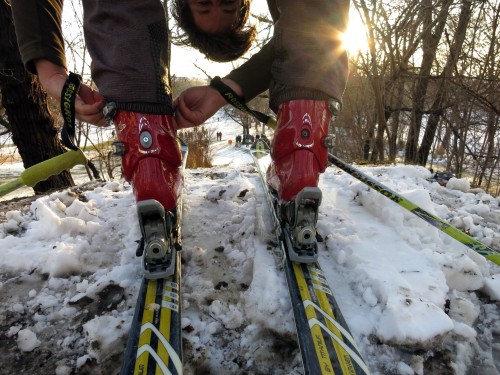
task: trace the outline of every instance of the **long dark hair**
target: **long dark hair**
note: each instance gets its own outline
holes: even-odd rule
[[[218,62],[226,62],[235,60],[240,57],[249,50],[256,36],[256,31],[255,27],[246,25],[250,12],[250,0],[243,0],[243,5],[240,11],[240,15],[237,25],[229,32],[222,35],[215,35],[207,34],[199,30],[195,25],[191,11],[186,0],[172,0],[171,5],[171,9],[172,15],[177,24],[176,34],[173,39],[174,43],[178,45],[189,45],[203,53],[208,59]]]

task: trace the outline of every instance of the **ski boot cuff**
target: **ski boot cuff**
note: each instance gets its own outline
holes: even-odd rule
[[[286,102],[294,100],[308,100],[327,101],[329,104],[329,108],[332,115],[337,116],[342,109],[342,102],[341,98],[332,97],[321,91],[307,88],[293,87],[287,87],[284,85],[279,85],[275,84],[270,90],[270,108],[276,113],[278,113],[280,105]]]
[[[171,102],[165,103],[159,103],[137,102],[110,102],[115,104],[115,109],[118,110],[145,114],[166,115],[174,115],[174,111]]]

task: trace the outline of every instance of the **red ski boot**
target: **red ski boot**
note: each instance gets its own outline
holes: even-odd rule
[[[122,168],[125,179],[132,183],[137,204],[139,220],[143,237],[143,246],[138,255],[142,252],[145,277],[153,279],[167,277],[173,274],[175,266],[175,258],[172,254],[176,247],[180,247],[180,240],[177,235],[177,205],[183,183],[182,168],[182,158],[173,117],[168,115],[156,115],[122,111],[118,111],[113,118],[119,140],[118,145],[121,150],[122,160]]]
[[[269,185],[276,193],[278,197],[278,211],[281,219],[290,232],[294,251],[290,255],[291,260],[301,262],[314,262],[317,258],[316,225],[322,194],[318,187],[319,175],[326,170],[328,154],[327,144],[329,140],[328,133],[328,127],[331,116],[328,101],[300,100],[294,100],[282,104],[279,109],[276,129],[271,148],[272,162],[267,172],[267,180]]]

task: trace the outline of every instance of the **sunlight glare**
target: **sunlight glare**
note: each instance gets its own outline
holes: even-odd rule
[[[343,34],[342,38],[341,38],[345,49],[351,54],[356,54],[360,52],[364,52],[369,49],[366,34],[366,29],[362,21],[356,11],[351,11],[350,14],[349,24],[346,33]]]

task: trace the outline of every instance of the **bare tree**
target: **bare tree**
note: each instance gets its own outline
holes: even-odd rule
[[[472,1],[464,1],[462,3],[459,20],[453,37],[450,43],[449,54],[446,63],[440,76],[440,82],[438,86],[425,132],[422,141],[421,145],[418,151],[418,163],[424,166],[426,165],[430,150],[433,143],[438,124],[443,114],[447,99],[449,87],[448,80],[451,76],[453,72],[461,52],[465,38],[467,29],[471,18]]]
[[[393,161],[404,144],[405,162],[426,165],[429,159],[434,165],[437,154],[446,159],[438,168],[450,168],[457,173],[464,171],[474,176],[474,182],[490,188],[498,173],[500,96],[499,37],[500,3],[487,0],[432,0],[417,1],[353,0],[353,7],[364,23],[369,41],[369,50],[350,58],[351,72],[344,98],[344,111],[336,121],[338,152],[342,153],[344,158],[363,159],[374,162],[388,158]]]
[[[423,21],[421,38],[422,42],[422,60],[413,93],[413,104],[411,112],[411,121],[408,133],[405,154],[405,160],[408,162],[417,162],[417,152],[422,121],[425,110],[426,96],[435,60],[439,42],[440,41],[445,27],[450,7],[453,1],[446,1],[443,3],[437,3],[431,0],[426,0],[422,2],[421,17]],[[434,20],[433,18],[434,10],[439,10]]]
[[[36,77],[27,72],[22,63],[17,46],[10,5],[6,0],[0,0],[0,53],[0,89],[2,93],[2,105],[5,109],[11,129],[13,142],[17,146],[26,168],[62,153],[65,151],[58,138],[55,122],[48,109],[47,95],[42,89]],[[57,176],[54,176],[45,181],[41,182],[34,187],[35,193],[43,193],[49,190],[63,188],[74,185],[70,172],[66,171]]]

